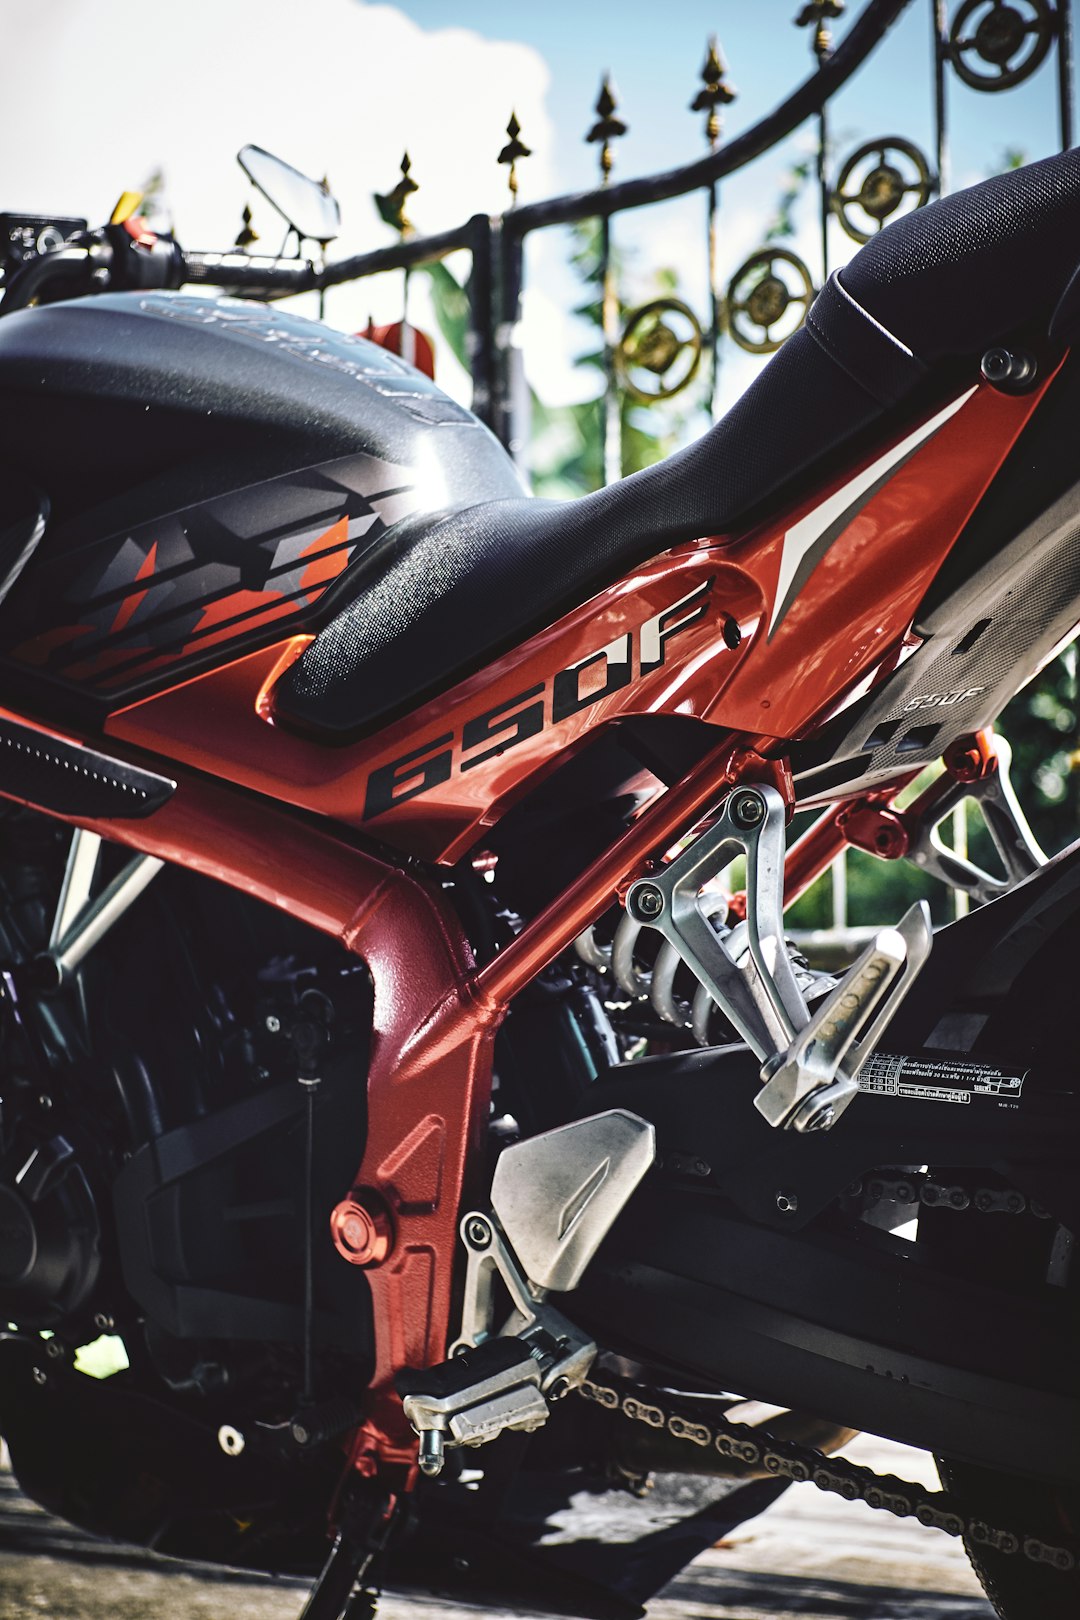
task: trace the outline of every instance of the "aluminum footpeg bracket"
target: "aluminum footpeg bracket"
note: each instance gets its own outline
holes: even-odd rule
[[[810,1016],[784,943],[783,902],[786,808],[781,795],[771,786],[735,789],[728,797],[714,825],[666,867],[631,885],[626,897],[626,911],[639,922],[655,928],[670,942],[762,1062],[787,1045]],[[745,853],[749,956],[756,973],[747,976],[730,955],[702,912],[699,896],[703,885],[731,860]]]
[[[500,1157],[492,1185],[492,1214],[472,1210],[461,1218],[460,1233],[467,1255],[461,1330],[443,1364],[422,1371],[406,1369],[395,1380],[407,1417],[420,1437],[420,1469],[429,1476],[441,1472],[446,1447],[480,1445],[508,1430],[531,1432],[547,1420],[550,1404],[585,1382],[597,1353],[596,1343],[545,1300],[549,1291],[569,1292],[576,1287],[597,1249],[656,1156],[653,1125],[626,1110],[612,1110],[557,1128],[507,1148]],[[510,1300],[511,1312],[495,1333],[496,1281]]]
[[[763,1064],[762,1087],[754,1103],[773,1126],[803,1131],[829,1128],[857,1092],[856,1075],[876,1045],[929,952],[932,940],[928,908],[921,902],[912,907],[897,927],[882,930],[855,964],[810,1015],[784,940],[783,901],[786,812],[782,797],[770,786],[734,789],[712,827],[660,871],[632,884],[626,896],[626,912],[638,922],[655,928],[679,954]],[[738,962],[708,922],[700,899],[703,886],[738,852],[745,852],[749,961]]]

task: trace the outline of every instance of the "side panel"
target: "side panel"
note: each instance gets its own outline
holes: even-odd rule
[[[985,489],[1037,404],[1050,378],[1026,397],[1008,397],[983,386],[964,394],[786,513],[742,537],[682,545],[642,566],[550,627],[412,714],[357,743],[331,748],[273,725],[272,686],[304,642],[269,650],[112,714],[106,728],[111,735],[357,827],[364,826],[383,842],[437,861],[455,861],[523,793],[602,726],[633,714],[687,715],[730,730],[787,741],[805,736],[890,675],[921,644],[911,629],[919,604]],[[936,742],[904,765],[940,754]]]

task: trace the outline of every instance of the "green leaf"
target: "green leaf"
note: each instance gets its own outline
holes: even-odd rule
[[[459,363],[467,370],[470,366],[469,345],[468,341],[470,317],[468,290],[461,285],[442,261],[420,266],[421,271],[428,276],[431,284],[433,310],[440,333]]]

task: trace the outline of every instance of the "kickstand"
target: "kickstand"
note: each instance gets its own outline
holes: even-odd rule
[[[385,1546],[397,1517],[398,1499],[389,1493],[378,1500],[354,1500],[342,1515],[337,1536],[323,1568],[300,1615],[298,1620],[373,1620],[379,1591],[372,1590],[367,1578]],[[356,1591],[357,1583],[363,1583],[361,1591]]]

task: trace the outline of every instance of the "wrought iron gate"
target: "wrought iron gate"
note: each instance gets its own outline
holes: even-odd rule
[[[498,160],[508,168],[511,205],[502,216],[475,215],[456,228],[425,237],[412,234],[404,208],[415,187],[406,158],[398,185],[379,202],[384,218],[399,230],[398,243],[316,268],[312,284],[324,289],[397,269],[405,273],[463,250],[470,254],[468,350],[474,409],[513,452],[520,454],[528,434],[527,393],[516,335],[519,330],[525,243],[533,233],[590,220],[599,221],[604,359],[604,473],[608,481],[620,473],[620,398],[626,390],[636,399],[671,397],[703,366],[710,407],[714,395],[720,346],[726,340],[754,353],[771,353],[800,323],[829,269],[829,222],[834,218],[854,241],[863,242],[907,206],[920,206],[949,190],[949,104],[954,80],[980,93],[1001,93],[1025,81],[1053,54],[1061,147],[1072,145],[1073,64],[1069,0],[929,0],[933,81],[933,149],[929,157],[907,138],[885,134],[848,153],[834,177],[829,176],[829,111],[836,95],[883,42],[892,24],[918,0],[869,0],[834,50],[829,25],[844,9],[844,0],[808,0],[794,20],[808,30],[815,68],[770,114],[727,143],[721,141],[723,109],[733,98],[720,51],[710,46],[692,108],[704,115],[707,154],[667,173],[612,183],[613,146],[626,130],[606,80],[586,139],[599,147],[601,185],[592,190],[517,207],[517,165],[530,155],[513,116]],[[758,160],[807,123],[815,130],[819,257],[814,270],[789,248],[768,243],[724,278],[718,256],[718,184]],[[703,322],[677,298],[654,300],[621,320],[612,257],[612,222],[619,214],[694,193],[705,199],[708,312]]]

